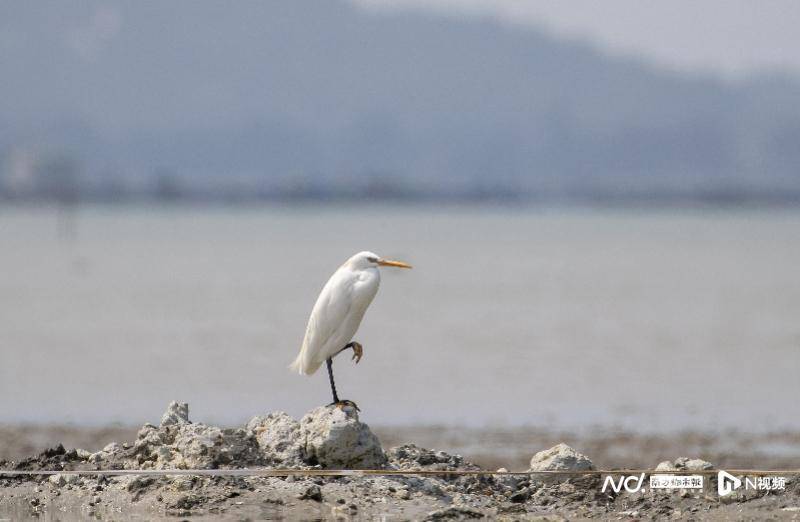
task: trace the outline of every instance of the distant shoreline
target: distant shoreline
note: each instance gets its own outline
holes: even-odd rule
[[[120,198],[87,197],[67,202],[45,197],[8,197],[0,194],[0,212],[5,208],[77,209],[97,207],[108,208],[159,208],[170,209],[193,208],[241,208],[245,209],[274,208],[327,208],[348,207],[356,203],[361,207],[433,207],[474,209],[495,208],[541,211],[564,210],[592,210],[647,211],[658,212],[676,210],[720,211],[733,210],[757,211],[762,210],[791,210],[800,209],[800,191],[776,194],[746,194],[714,195],[691,197],[664,195],[642,196],[612,195],[605,197],[568,197],[554,198],[494,196],[410,197],[377,197],[366,195],[338,195],[327,197],[302,196],[296,197],[256,197],[250,196],[232,197],[200,195],[169,199],[136,196]]]

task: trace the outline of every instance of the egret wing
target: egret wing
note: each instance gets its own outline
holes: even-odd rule
[[[307,327],[301,351],[292,367],[300,373],[311,374],[315,372],[323,362],[340,348],[338,340],[343,326],[348,323],[347,319],[353,304],[354,279],[346,277],[345,274],[336,273],[327,283],[320,294],[313,308]]]

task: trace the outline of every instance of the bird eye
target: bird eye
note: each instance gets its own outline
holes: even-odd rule
[[[367,258],[369,262],[376,263],[377,263],[378,259],[379,258],[371,256]]]

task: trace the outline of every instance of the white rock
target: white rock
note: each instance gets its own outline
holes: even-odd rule
[[[102,460],[105,454],[101,451],[93,453],[86,459],[91,463],[100,463]]]
[[[189,424],[189,414],[188,403],[180,403],[176,401],[172,401],[162,416],[160,424],[162,427],[172,425]]]
[[[101,451],[101,453],[110,454],[115,454],[119,453],[123,451],[122,446],[116,442],[112,442],[105,446]]]
[[[78,457],[84,460],[88,460],[91,457],[92,453],[87,450],[78,448],[77,450],[76,448],[76,453]]]
[[[326,406],[316,408],[304,416],[300,423],[301,440],[305,440],[304,449],[304,459],[309,463],[317,463],[326,468],[361,469],[374,469],[381,468],[387,460],[378,438],[372,433],[367,425],[359,421],[357,409],[349,407]]]
[[[54,474],[54,475],[49,476],[48,481],[56,486],[60,487],[64,485],[66,482],[63,474]]]
[[[529,471],[575,471],[594,470],[595,468],[593,464],[589,458],[579,453],[568,445],[561,443],[549,449],[537,453],[531,458]],[[534,477],[539,480],[545,480],[549,478],[553,480],[566,480],[570,476],[565,474],[551,477],[545,475]]]
[[[75,484],[80,481],[80,477],[76,474],[54,474],[49,477],[49,482],[59,487],[63,486],[67,484]]]
[[[690,459],[685,457],[681,457],[672,461],[663,461],[656,466],[655,471],[701,471],[714,469],[714,465],[701,459]]]
[[[168,436],[161,435],[162,446],[150,446],[156,461],[155,468],[213,469],[223,465],[247,465],[259,463],[258,447],[254,438],[243,429],[227,429],[201,424],[181,424]]]
[[[263,416],[256,416],[247,423],[246,430],[254,434],[265,460],[276,465],[289,466],[297,466],[302,464],[305,441],[301,438],[300,423],[284,412],[276,412]]]
[[[159,428],[146,423],[140,430],[131,452],[143,467],[161,469],[186,469],[190,468],[211,469],[226,465],[258,465],[262,463],[255,437],[245,429],[225,429],[200,423],[190,423],[188,417],[188,404],[172,402],[165,413]]]

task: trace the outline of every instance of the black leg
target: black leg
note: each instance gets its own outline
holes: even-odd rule
[[[334,378],[332,368],[332,358],[328,358],[326,361],[327,369],[328,371],[330,384],[333,397],[333,404],[340,403],[337,393],[334,381]]]
[[[330,385],[333,398],[333,402],[328,406],[337,406],[341,408],[345,406],[349,406],[355,408],[356,411],[360,411],[357,405],[353,401],[347,400],[341,400],[339,399],[335,385],[332,367],[332,357],[327,359],[326,358],[326,363],[328,371]],[[350,343],[356,345],[360,350],[360,345],[357,343]],[[346,348],[355,348],[352,346],[348,345]],[[359,352],[359,359],[361,354]]]

